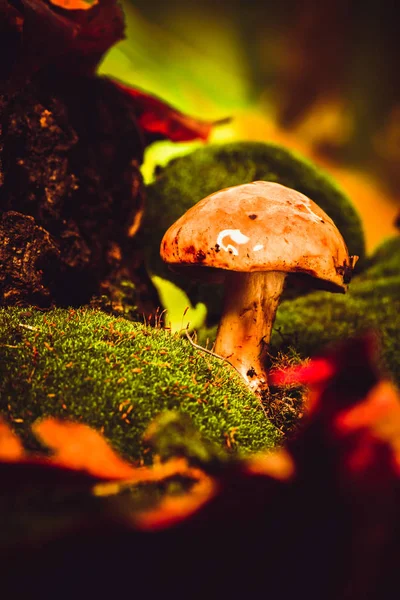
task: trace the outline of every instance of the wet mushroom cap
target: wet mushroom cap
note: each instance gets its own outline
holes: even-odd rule
[[[161,258],[173,267],[196,267],[217,269],[220,281],[225,270],[242,272],[275,271],[308,275],[320,280],[322,286],[337,292],[345,292],[352,264],[346,245],[339,231],[332,220],[317,204],[301,193],[277,183],[257,181],[252,183],[235,186],[221,190],[200,201],[179,218],[166,232],[161,243]]]

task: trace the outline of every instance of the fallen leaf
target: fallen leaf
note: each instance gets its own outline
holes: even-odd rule
[[[88,10],[99,3],[99,0],[49,0],[51,4],[57,6],[66,10]]]
[[[283,386],[287,385],[298,384],[315,385],[326,381],[334,375],[335,371],[335,363],[327,358],[314,358],[312,361],[304,365],[297,365],[287,369],[271,370],[269,376],[270,381],[272,385]]]
[[[24,455],[24,450],[22,445],[17,435],[13,433],[10,427],[6,424],[4,420],[0,418],[0,461],[3,460],[11,461],[18,460]]]
[[[83,470],[100,479],[117,480],[129,479],[135,472],[135,468],[118,456],[111,448],[103,436],[98,432],[84,424],[58,420],[53,418],[47,418],[35,423],[32,428],[37,437],[54,452],[53,460],[56,465],[65,467],[75,470]]]
[[[113,513],[83,529],[81,523],[68,535],[41,545],[38,552],[21,554],[26,581],[18,582],[31,590],[33,576],[39,573],[46,584],[68,586],[69,597],[84,578],[96,596],[108,588],[114,593],[126,588],[126,579],[120,576],[134,566],[135,586],[145,586],[148,597],[158,597],[179,580],[178,597],[205,598],[212,588],[213,597],[259,597],[267,590],[270,597],[340,600],[390,600],[397,585],[400,550],[399,470],[395,460],[400,422],[397,392],[390,383],[382,379],[376,365],[374,345],[368,336],[347,342],[321,357],[334,367],[308,384],[317,401],[299,432],[285,447],[269,455],[224,463],[212,478],[191,467],[184,458],[135,470],[131,481],[159,481],[173,474],[192,475],[195,482],[190,492],[178,498],[167,497],[155,508],[130,512],[118,520]],[[7,581],[15,586],[15,575],[20,573],[21,553],[19,549],[12,570],[6,569]],[[53,428],[49,437],[52,445],[57,429]],[[315,370],[321,374],[320,361]],[[84,562],[85,570],[78,568]]]
[[[208,477],[202,476],[200,480],[192,488],[188,493],[177,497],[167,497],[163,499],[155,509],[146,510],[134,516],[133,523],[137,529],[145,531],[156,531],[168,528],[183,522],[202,508],[206,502],[213,498],[218,488],[214,480]]]
[[[215,125],[221,123],[222,121],[215,122],[198,119],[191,117],[180,112],[161,100],[136,88],[132,87],[113,79],[114,84],[125,94],[130,98],[135,111],[138,122],[146,134],[148,144],[154,141],[164,139],[168,139],[175,142],[183,142],[198,139],[206,141]]]
[[[274,478],[281,481],[287,481],[291,479],[295,476],[295,466],[292,456],[284,449],[269,453],[257,455],[248,460],[246,466],[246,471],[251,474],[258,475],[263,475]]]

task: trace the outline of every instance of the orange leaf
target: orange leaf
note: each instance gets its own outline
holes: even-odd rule
[[[101,434],[86,425],[72,422],[61,421],[53,418],[47,418],[33,424],[33,431],[42,441],[54,451],[53,461],[58,465],[72,469],[86,471],[96,477],[113,480],[123,480],[131,478],[135,472],[135,468],[118,456],[110,447]]]
[[[394,453],[394,454],[400,476],[400,395],[392,383],[383,379],[367,394],[364,401],[338,414],[335,420],[334,425],[336,432],[340,435],[347,435],[360,430],[365,429],[368,433],[370,438],[388,445]]]
[[[167,528],[175,525],[183,521],[199,510],[202,507],[214,496],[217,490],[217,486],[213,480],[207,477],[203,477],[198,483],[194,485],[191,491],[182,496],[165,498],[161,502],[155,509],[143,512],[134,518],[135,526],[139,529],[144,530],[155,531]]]
[[[99,0],[91,0],[91,2],[87,2],[86,0],[50,0],[50,4],[57,6],[66,10],[90,10],[94,6],[99,3]]]
[[[291,479],[295,476],[295,465],[292,456],[284,448],[271,453],[256,455],[247,461],[246,468],[246,472],[256,475],[264,475],[282,481],[287,481]]]
[[[400,437],[400,397],[397,391],[390,381],[382,380],[367,394],[363,402],[354,406],[347,410],[342,412],[337,416],[335,424],[339,432],[346,433],[364,427],[371,427],[373,431],[384,433],[382,426],[390,422],[392,433],[396,432]]]
[[[54,5],[62,8],[68,10],[90,10],[93,6],[97,5],[99,0],[92,0],[89,2],[85,0],[50,0],[50,3]]]
[[[18,460],[24,456],[24,450],[22,445],[20,441],[17,436],[13,433],[10,427],[0,418],[0,460],[13,461]]]

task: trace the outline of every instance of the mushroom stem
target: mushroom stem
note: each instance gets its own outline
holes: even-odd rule
[[[266,353],[280,297],[283,289],[286,273],[277,271],[248,273],[238,272],[228,272],[225,281],[225,297],[223,314],[219,325],[214,351],[228,360],[242,375],[245,380],[254,391],[258,391],[267,386],[267,374],[265,368]]]

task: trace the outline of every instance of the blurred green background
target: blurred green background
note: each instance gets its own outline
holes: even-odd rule
[[[107,54],[100,67],[100,73],[110,75],[153,94],[186,113],[207,120],[231,117],[231,123],[214,129],[209,142],[252,140],[279,143],[304,155],[327,170],[347,193],[362,217],[365,232],[367,251],[371,253],[386,238],[399,232],[394,225],[400,206],[400,73],[398,67],[398,3],[391,0],[352,0],[289,0],[256,2],[241,0],[168,0],[122,0],[126,17],[126,39],[118,44]],[[185,144],[158,142],[147,150],[142,170],[147,183],[152,180],[155,166],[165,164],[173,157],[184,154],[199,146],[201,142]],[[175,329],[180,329],[186,322],[197,323],[204,320],[204,305],[187,313],[183,323],[181,307],[190,305],[179,289],[164,289],[162,281],[154,280],[162,296],[167,299]]]
[[[105,58],[100,68],[100,73],[112,75],[158,96],[184,112],[206,119],[233,118],[231,124],[216,129],[211,140],[219,142],[242,139],[280,142],[303,153],[329,170],[349,194],[362,215],[365,224],[368,250],[372,250],[382,238],[395,232],[393,224],[400,202],[400,72],[397,66],[398,44],[398,3],[390,0],[361,2],[344,0],[289,0],[257,2],[204,0],[189,2],[182,0],[124,0],[127,39],[116,45]],[[163,141],[148,150],[143,171],[147,181],[151,180],[155,163],[164,164],[172,156],[184,153],[199,144],[171,144]]]

